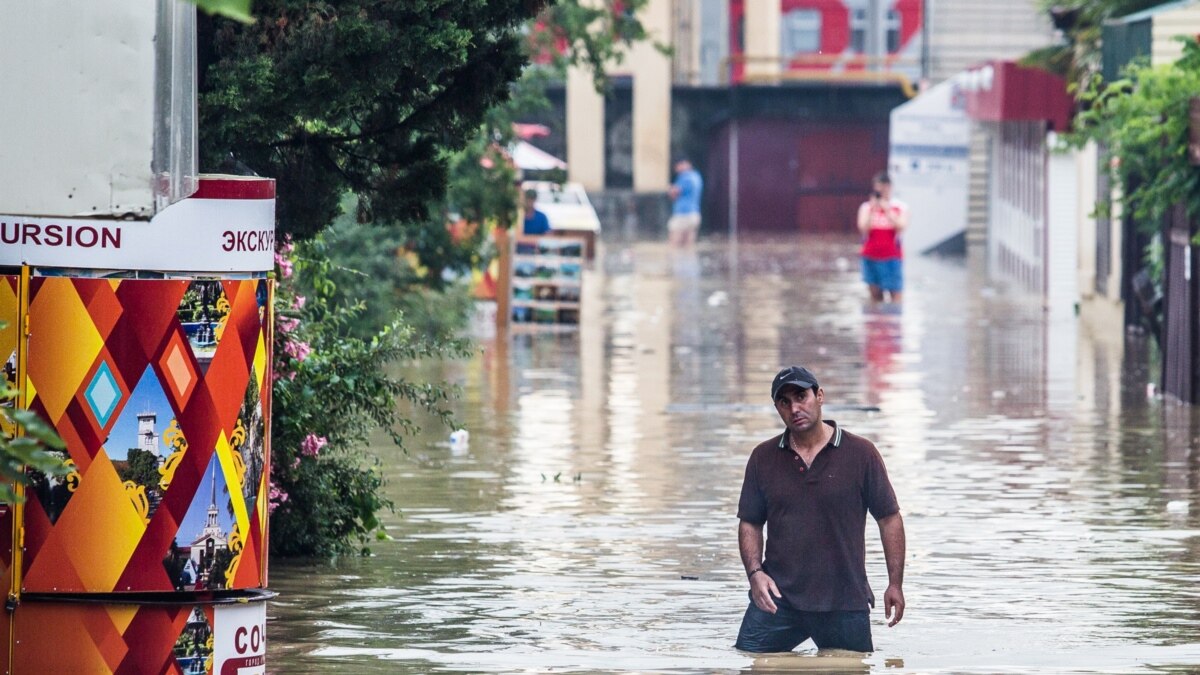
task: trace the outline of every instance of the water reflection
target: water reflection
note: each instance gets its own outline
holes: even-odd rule
[[[1195,628],[1200,615],[1200,420],[1195,409],[1147,398],[1144,345],[1045,312],[1036,300],[994,288],[968,263],[919,258],[908,261],[909,288],[902,308],[870,307],[853,263],[854,242],[837,238],[704,245],[682,256],[655,242],[612,247],[586,280],[583,330],[564,334],[523,334],[484,343],[478,357],[417,375],[450,377],[465,388],[459,414],[472,435],[469,448],[451,449],[443,429],[431,428],[408,457],[378,446],[387,459],[388,490],[401,509],[386,523],[395,540],[374,545],[375,557],[330,566],[272,561],[272,586],[282,594],[270,611],[271,663],[278,672],[537,672],[554,671],[721,672],[1186,672],[1200,667]],[[808,363],[823,377],[829,417],[877,442],[888,463],[909,529],[906,620],[890,630],[874,615],[877,652],[869,657],[806,653],[754,657],[731,649],[745,601],[745,581],[737,558],[734,514],[745,458],[753,445],[778,431],[766,391],[780,363]],[[878,538],[868,533],[868,575],[878,590],[887,583]]]

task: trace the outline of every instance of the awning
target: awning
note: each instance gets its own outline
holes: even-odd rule
[[[524,141],[519,141],[510,147],[510,155],[515,166],[522,170],[540,170],[567,169],[567,164],[558,158]]]
[[[1068,130],[1074,111],[1074,101],[1068,93],[1066,80],[1044,70],[1020,66],[1012,61],[993,61],[968,71],[963,80],[963,87],[966,92],[966,107],[968,116],[975,120],[996,122],[1015,121],[1046,121],[1051,129],[1061,132]]]

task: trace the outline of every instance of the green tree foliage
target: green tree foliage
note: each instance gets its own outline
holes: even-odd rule
[[[1187,154],[1189,139],[1189,100],[1200,93],[1200,43],[1184,38],[1184,55],[1174,64],[1159,66],[1135,64],[1127,69],[1125,78],[1110,84],[1093,75],[1079,95],[1084,110],[1075,119],[1075,131],[1068,139],[1077,146],[1091,139],[1102,143],[1108,152],[1104,162],[1121,190],[1123,204],[1145,232],[1157,232],[1167,211],[1178,204],[1184,205],[1192,218],[1200,215],[1200,174],[1189,162]]]
[[[441,227],[444,214],[438,207],[450,184],[449,169],[455,165],[453,204],[463,212],[514,213],[516,197],[511,184],[453,155],[469,145],[475,160],[488,153],[492,142],[506,142],[513,118],[537,103],[540,84],[573,63],[590,68],[600,89],[605,85],[606,65],[622,60],[625,46],[647,38],[636,13],[648,0],[591,2],[536,0],[340,0],[336,1],[264,0],[254,3],[252,24],[202,16],[200,36],[200,145],[204,171],[251,171],[278,179],[278,221],[280,233],[307,240],[333,221],[345,192],[358,195],[361,222],[392,223],[419,230]],[[538,73],[515,85],[531,54],[540,62]],[[471,184],[472,172],[477,182],[488,182],[495,192],[484,192]],[[240,2],[205,0],[198,4],[232,5],[235,16]]]
[[[205,17],[201,23],[200,129],[203,170],[253,172],[278,179],[278,232],[301,242],[292,279],[290,259],[281,259],[277,315],[272,433],[271,544],[274,554],[326,556],[360,550],[379,525],[377,513],[390,506],[380,493],[379,461],[362,451],[372,430],[383,427],[398,446],[414,425],[403,411],[419,407],[446,421],[448,386],[411,381],[394,375],[393,364],[464,354],[464,345],[444,339],[447,325],[466,316],[471,304],[459,285],[447,281],[482,263],[483,229],[450,232],[451,214],[464,214],[475,224],[511,225],[516,213],[515,175],[505,153],[515,119],[545,102],[544,85],[570,63],[590,65],[598,88],[604,85],[605,64],[621,59],[622,46],[645,37],[635,13],[647,0],[560,1],[547,9],[547,0],[341,0],[333,1],[259,0],[252,25]],[[389,300],[408,310],[402,317],[390,311]],[[526,69],[531,54],[542,65]]]
[[[132,481],[137,484],[152,489],[157,489],[161,478],[158,472],[158,464],[156,456],[151,452],[136,448],[129,448],[127,455],[127,463],[123,470],[118,473],[122,481]]]
[[[578,0],[560,0],[546,9],[538,18],[530,45],[534,59],[550,66],[559,75],[570,65],[585,67],[592,73],[597,89],[603,91],[607,86],[607,74],[609,65],[622,62],[628,47],[651,38],[638,18],[638,12],[647,5],[648,0],[623,0],[582,3]],[[659,49],[666,51],[664,46],[658,45]]]
[[[263,0],[254,4],[255,22],[248,24],[205,17],[201,22],[200,145],[204,170],[220,170],[230,156],[261,175],[278,178],[278,218],[280,233],[308,239],[335,219],[343,193],[354,192],[375,221],[424,224],[429,204],[441,198],[446,188],[448,153],[460,149],[477,130],[488,108],[508,98],[508,87],[525,66],[522,29],[544,5],[538,0],[347,0],[336,1]]]
[[[251,12],[251,0],[190,0],[203,12],[212,15],[221,16],[247,23],[254,21]]]
[[[13,503],[19,500],[15,488],[16,484],[29,482],[28,470],[44,476],[64,476],[69,472],[64,464],[66,446],[52,428],[33,412],[15,407],[18,392],[6,378],[0,378],[0,478],[0,502]]]
[[[546,8],[528,28],[529,39],[525,43],[528,58],[535,66],[527,69],[510,88],[510,97],[489,110],[475,137],[452,160],[446,209],[456,212],[472,223],[491,223],[507,230],[515,221],[519,198],[515,169],[507,159],[505,149],[513,140],[513,124],[550,105],[545,93],[548,84],[564,77],[569,67],[580,67],[590,71],[596,91],[605,92],[609,86],[608,71],[612,65],[622,63],[631,45],[651,39],[636,15],[648,0],[631,0],[585,3],[575,0],[560,0]],[[667,48],[656,43],[657,47],[665,52]]]
[[[356,211],[351,197],[343,215],[317,237],[297,246],[295,254],[309,265],[321,264],[325,271],[320,277],[304,273],[295,279],[296,292],[307,297],[327,296],[329,301],[340,306],[357,305],[361,308],[354,321],[347,325],[347,331],[356,338],[370,338],[395,321],[397,311],[401,312],[406,323],[418,334],[434,339],[451,337],[465,325],[474,304],[464,280],[450,281],[441,276],[444,269],[465,276],[470,268],[481,263],[478,233],[463,242],[454,242],[446,228],[429,228],[429,237],[411,237],[412,232],[396,226],[359,223],[353,216]]]
[[[207,584],[208,589],[218,589],[223,588],[227,585],[227,581],[228,568],[233,559],[233,552],[224,547],[215,551],[213,555],[213,560]]]
[[[1053,17],[1057,25],[1062,27],[1065,41],[1061,44],[1035,50],[1022,59],[1022,64],[1040,67],[1065,77],[1071,82],[1085,83],[1096,73],[1100,72],[1102,27],[1106,20],[1131,14],[1163,3],[1165,0],[1038,0],[1039,8]]]

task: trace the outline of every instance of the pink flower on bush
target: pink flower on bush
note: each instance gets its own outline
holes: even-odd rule
[[[269,513],[273,513],[277,507],[288,501],[288,494],[284,491],[274,485],[271,485],[269,493],[269,503],[268,507]]]
[[[293,273],[293,267],[292,262],[281,254],[277,253],[275,256],[275,261],[280,270],[281,277],[285,279],[291,277]]]
[[[273,368],[272,377],[272,381],[276,382],[286,377],[289,381],[293,381],[296,375],[296,371],[279,367]]]
[[[294,297],[292,305],[293,309],[300,310],[305,306],[306,302],[306,296],[298,295]]]
[[[297,361],[302,362],[308,357],[312,350],[308,343],[299,341],[290,341],[285,343],[284,350],[287,354]]]
[[[299,326],[300,320],[296,318],[282,316],[278,316],[277,321],[278,329],[284,333],[290,332]]]
[[[302,442],[301,447],[302,455],[310,457],[317,457],[321,449],[327,445],[327,438],[322,436],[318,436],[314,434],[308,434]]]

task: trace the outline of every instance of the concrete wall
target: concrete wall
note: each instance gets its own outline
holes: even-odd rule
[[[926,0],[926,6],[930,45],[930,80],[937,83],[981,62],[993,59],[1015,59],[1032,50],[1052,44],[1055,40],[1053,28],[1046,14],[1038,9],[1036,0]]]
[[[1082,207],[1078,201],[1080,182],[1087,175],[1081,175],[1075,156],[1055,151],[1057,141],[1051,136],[1046,143],[1051,149],[1047,159],[1047,244],[1046,303],[1050,321],[1073,321],[1079,297],[1078,273],[1079,269],[1079,213]],[[1074,347],[1073,337],[1069,346]]]
[[[156,2],[149,0],[123,1],[104,0],[82,3],[22,3],[8,6],[0,25],[0,86],[5,102],[0,111],[0,214],[58,216],[107,216],[131,214],[148,218],[154,210],[152,160],[154,135]]]
[[[1200,2],[1191,6],[1159,13],[1155,15],[1152,21],[1152,35],[1151,58],[1153,65],[1167,64],[1176,61],[1182,54],[1183,45],[1175,38],[1182,36],[1193,36],[1200,35]]]
[[[633,78],[633,188],[640,192],[664,191],[669,187],[671,178],[670,159],[671,95],[672,91],[671,62],[670,57],[662,53],[649,41],[642,41],[633,46],[627,59]],[[651,40],[669,44],[673,39],[671,0],[650,0],[639,16]]]
[[[992,138],[993,146],[989,191],[991,195],[987,242],[989,275],[994,279],[1013,282],[1025,289],[1041,294],[1046,292],[1046,232],[1047,222],[1046,193],[1047,159],[1042,122],[1004,122],[983,124]]]
[[[781,3],[777,0],[751,0],[745,4],[744,32],[745,36],[745,56],[751,60],[746,63],[745,73],[748,80],[770,81],[778,76],[781,70],[780,54],[781,50]]]
[[[1077,177],[1075,198],[1077,206],[1075,212],[1075,225],[1077,232],[1077,253],[1078,265],[1076,281],[1081,301],[1088,301],[1096,295],[1097,222],[1092,214],[1097,200],[1098,150],[1094,142],[1089,142],[1084,148],[1074,151],[1069,155],[1074,162]]]
[[[605,152],[604,135],[605,113],[603,96],[596,91],[591,72],[582,68],[570,68],[567,79],[565,112],[566,122],[566,158],[570,180],[581,184],[587,190],[602,190],[605,186]]]

